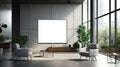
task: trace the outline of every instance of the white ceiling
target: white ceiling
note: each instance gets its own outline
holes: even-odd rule
[[[68,3],[75,4],[79,4],[83,3],[84,0],[14,0],[14,1],[22,3],[35,3],[48,4],[52,4],[50,3],[57,4],[70,4]],[[1,4],[7,3],[11,3],[13,1],[11,0],[0,0],[0,4],[3,3]]]
[[[83,3],[84,0],[15,0],[16,2],[25,3],[34,3],[47,4],[69,4],[67,3],[75,4],[79,4]]]

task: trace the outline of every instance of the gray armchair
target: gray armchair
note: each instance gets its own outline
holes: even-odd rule
[[[97,46],[99,45],[95,44],[88,44],[87,48],[85,52],[81,52],[79,53],[80,57],[80,60],[82,56],[86,57],[87,58],[88,56],[90,61],[92,59],[90,58],[95,58],[96,61],[98,59],[96,57],[98,53],[98,47]]]
[[[14,46],[14,55],[16,59],[21,57],[25,57],[29,58],[29,56],[32,60],[32,51],[28,51],[30,50],[26,48],[20,48],[20,47],[19,43],[15,43]]]

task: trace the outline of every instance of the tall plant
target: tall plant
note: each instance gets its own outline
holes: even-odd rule
[[[81,44],[82,42],[82,47],[86,47],[85,46],[89,41],[90,37],[90,33],[86,28],[85,26],[81,25],[79,25],[77,29],[77,32],[76,30],[78,37],[77,35],[78,38],[78,40]]]
[[[13,39],[13,43],[19,43],[20,45],[20,47],[25,47],[28,40],[28,37],[27,36],[19,35],[17,36]]]

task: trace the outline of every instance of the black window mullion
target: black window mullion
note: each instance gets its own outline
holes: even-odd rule
[[[96,40],[97,38],[96,43],[98,43],[98,19],[96,19],[96,31],[97,35],[96,33]],[[98,0],[96,0],[96,17],[98,17]]]
[[[115,47],[117,47],[117,11],[115,11]],[[117,10],[117,0],[115,0],[115,10]]]
[[[111,10],[111,0],[109,0],[109,14],[110,12],[109,17],[109,48],[111,44],[111,42],[110,44],[111,40],[111,12],[110,14]]]

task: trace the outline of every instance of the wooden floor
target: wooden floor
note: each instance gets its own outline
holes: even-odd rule
[[[79,56],[79,54],[77,53],[54,53],[54,57],[51,57],[47,55],[49,54],[45,54],[45,56],[43,57],[39,57],[39,56],[38,54],[34,54],[32,60],[28,60],[24,58],[20,60],[14,60],[10,58],[12,58],[11,53],[4,53],[3,56],[0,61],[0,67],[120,67],[120,63],[115,64],[113,63],[107,63],[107,57],[101,54],[100,53],[97,57],[97,61],[89,61],[84,59],[87,59],[83,57],[80,61]],[[50,55],[52,56],[52,54]]]

